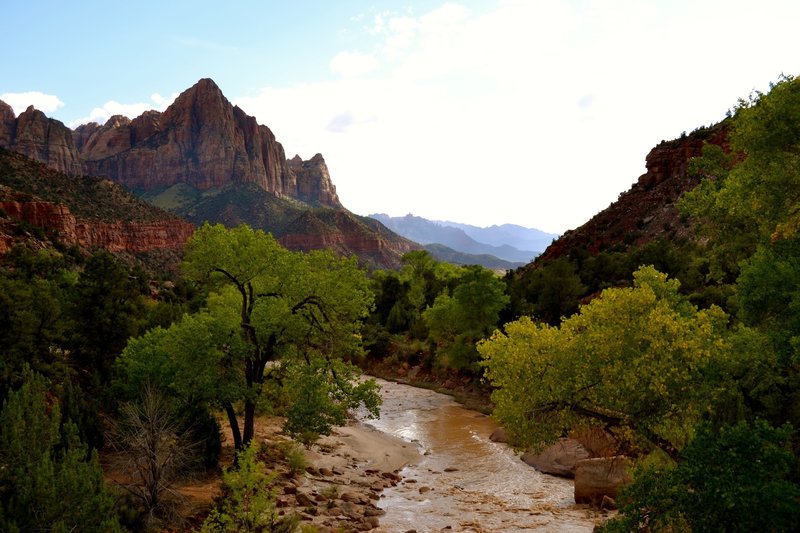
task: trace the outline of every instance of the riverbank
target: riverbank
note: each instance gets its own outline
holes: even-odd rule
[[[276,509],[279,516],[299,515],[303,524],[315,527],[318,533],[327,533],[337,531],[369,531],[378,527],[380,518],[386,512],[377,506],[383,490],[401,482],[400,470],[405,466],[417,462],[421,457],[417,446],[377,430],[355,420],[343,427],[336,427],[331,435],[322,437],[313,446],[301,447],[281,433],[282,418],[274,417],[259,417],[256,422],[255,440],[262,444],[267,468],[278,475],[272,488],[276,494]],[[184,498],[182,516],[191,516],[189,531],[201,523],[221,489],[221,476],[180,485],[177,489]],[[229,427],[222,427],[226,438],[221,465],[229,466],[233,459],[232,440]]]
[[[488,415],[492,413],[494,406],[491,400],[491,390],[488,385],[480,383],[477,379],[452,373],[437,373],[427,369],[420,365],[412,366],[407,363],[399,364],[373,360],[364,365],[363,369],[366,374],[390,381],[430,390],[451,396],[457,402],[465,408]]]

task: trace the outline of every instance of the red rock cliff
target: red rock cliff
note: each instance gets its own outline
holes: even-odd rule
[[[194,231],[194,225],[180,220],[163,221],[146,223],[125,221],[107,222],[84,220],[77,219],[66,206],[33,198],[20,196],[13,200],[0,200],[0,207],[8,216],[54,232],[61,241],[67,244],[89,249],[104,249],[111,252],[119,252],[124,251],[134,253],[150,252],[156,250],[180,250]],[[0,255],[8,250],[0,249]]]
[[[273,194],[295,198],[314,205],[342,207],[323,162],[312,161],[307,168],[300,168],[300,178],[286,160],[283,148],[269,129],[257,123],[256,119],[230,103],[211,79],[203,79],[180,95],[164,113],[148,112],[130,122],[126,117],[113,117],[105,125],[82,127],[74,133],[88,173],[107,177],[132,189],[150,189],[184,183],[202,191],[234,183],[253,183]]]
[[[642,244],[663,237],[671,238],[690,236],[691,228],[682,222],[676,204],[682,194],[695,188],[701,179],[688,173],[689,159],[702,155],[703,146],[707,143],[719,145],[728,150],[728,125],[724,122],[711,127],[699,129],[691,134],[672,141],[663,141],[651,150],[646,157],[646,171],[627,192],[620,194],[618,200],[592,218],[581,227],[568,231],[553,243],[537,258],[536,263],[548,262],[569,254],[572,249],[584,249],[597,254],[604,249],[622,244]]]
[[[31,106],[24,112],[15,118],[13,111],[5,102],[0,101],[0,146],[26,155],[62,172],[75,175],[81,174],[83,169],[78,152],[73,140],[72,131],[59,121],[46,117],[43,112],[36,110]]]

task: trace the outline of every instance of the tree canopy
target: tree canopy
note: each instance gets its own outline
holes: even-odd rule
[[[253,438],[255,410],[268,379],[280,384],[290,379],[292,366],[301,364],[313,369],[312,375],[333,387],[329,396],[337,407],[355,398],[375,412],[378,404],[376,386],[373,381],[352,384],[353,375],[338,360],[360,355],[359,328],[373,301],[366,276],[354,259],[337,258],[330,251],[291,252],[281,247],[272,236],[244,225],[231,229],[206,224],[188,241],[182,269],[186,277],[209,288],[210,292],[204,309],[165,329],[158,328],[129,343],[122,356],[121,367],[134,384],[146,379],[169,385],[187,400],[213,402],[227,411],[237,449],[241,449]],[[244,403],[244,416],[241,430],[234,408],[236,400]],[[330,430],[328,424],[316,426],[323,433]]]
[[[727,329],[728,318],[718,307],[700,311],[678,292],[679,283],[649,267],[642,267],[634,275],[634,287],[609,289],[557,327],[535,323],[527,317],[506,325],[505,333],[498,332],[478,346],[486,368],[486,377],[496,389],[492,396],[496,404],[495,416],[511,430],[520,444],[535,446],[555,440],[565,430],[589,424],[607,427],[630,445],[654,444],[673,457],[691,435],[693,425],[705,414],[706,408],[720,393],[716,388],[721,385],[710,378],[725,361],[724,352],[731,345]]]

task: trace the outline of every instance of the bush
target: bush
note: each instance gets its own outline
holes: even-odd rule
[[[769,531],[774,532],[794,530],[800,519],[800,487],[788,480],[796,461],[789,448],[790,426],[774,428],[762,420],[751,425],[744,422],[715,431],[705,426],[681,453],[681,459],[673,468],[644,467],[634,473],[634,483],[623,491],[620,497],[621,516],[607,523],[602,530],[607,533],[645,530],[652,531],[723,531],[730,532]]]
[[[279,518],[275,504],[275,490],[271,487],[275,476],[266,472],[263,464],[258,460],[256,445],[252,444],[238,454],[238,467],[226,470],[223,474],[223,497],[221,502],[208,516],[202,525],[201,532],[208,533],[250,531],[289,532],[296,530],[298,520],[296,516]]]

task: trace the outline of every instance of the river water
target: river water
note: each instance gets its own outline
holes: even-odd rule
[[[572,481],[542,474],[522,462],[508,446],[490,441],[488,437],[497,426],[488,416],[462,408],[448,396],[424,389],[380,380],[384,401],[379,419],[365,421],[377,429],[416,444],[422,454],[418,464],[407,466],[402,472],[404,479],[395,487],[385,489],[378,504],[387,513],[380,518],[381,531],[401,533],[413,529],[420,533],[437,531],[506,532],[538,531],[551,532],[591,532],[602,516],[597,512],[574,503]]]

